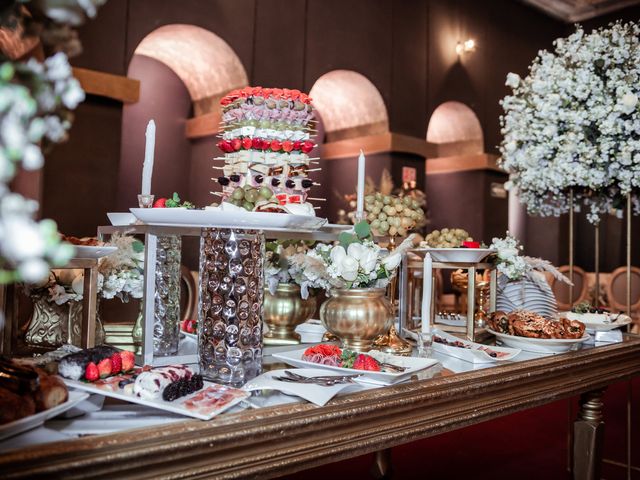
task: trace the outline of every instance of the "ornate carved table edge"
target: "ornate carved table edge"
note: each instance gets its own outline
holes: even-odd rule
[[[0,454],[0,470],[5,478],[30,478],[64,473],[65,478],[110,478],[122,472],[129,478],[204,478],[273,477],[435,435],[577,394],[604,387],[613,382],[640,375],[640,337],[628,337],[627,341],[619,344],[450,376],[411,382],[339,397],[324,407],[301,403],[224,415],[208,422],[187,421],[165,426],[81,439]]]

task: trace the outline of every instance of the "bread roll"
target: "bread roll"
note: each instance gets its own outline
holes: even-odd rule
[[[11,422],[35,413],[36,409],[34,399],[29,395],[21,396],[4,388],[0,387],[0,424],[3,424]]]
[[[40,386],[38,390],[33,395],[37,411],[43,411],[64,403],[68,398],[68,390],[62,379],[56,375],[48,375],[43,369],[36,369],[39,376]]]

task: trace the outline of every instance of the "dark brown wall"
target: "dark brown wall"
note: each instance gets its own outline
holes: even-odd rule
[[[319,76],[333,69],[354,69],[369,78],[380,91],[387,106],[392,131],[424,138],[429,116],[440,103],[450,100],[463,101],[477,113],[484,131],[486,151],[493,152],[500,139],[498,119],[501,111],[498,101],[508,92],[503,82],[509,70],[526,75],[527,68],[539,49],[551,47],[553,39],[568,34],[573,28],[551,18],[517,0],[294,0],[112,0],[99,10],[97,18],[79,30],[86,51],[71,62],[75,65],[123,75],[127,72],[135,48],[146,35],[162,25],[180,23],[197,25],[220,36],[234,49],[246,69],[251,84],[276,85],[308,90]],[[43,181],[44,213],[58,220],[65,231],[78,234],[92,233],[105,219],[104,214],[120,205],[117,196],[121,141],[121,105],[90,97],[79,109],[70,141],[49,155]],[[190,196],[203,204],[209,177],[203,175],[208,157],[216,154],[212,149],[213,139],[202,139],[185,147],[183,138],[169,139],[165,141],[180,144],[191,165],[188,183],[176,182],[175,170],[156,171],[153,179],[170,190],[187,188]],[[634,7],[587,24],[589,28],[604,24],[614,18],[638,19],[640,8]],[[478,45],[476,52],[459,59],[455,53],[455,43],[473,37]],[[326,188],[323,195],[330,197],[334,179],[325,173],[321,178]],[[550,238],[537,245],[532,235],[533,249],[544,253]],[[561,255],[562,239],[558,238],[552,255]],[[432,202],[429,208],[447,210],[451,206]],[[380,160],[379,168],[391,162],[395,155]],[[142,125],[130,127],[143,132],[145,123],[140,115]],[[77,198],[92,198],[78,207]],[[549,229],[560,236],[563,228]],[[336,172],[336,160],[327,169]],[[537,229],[546,220],[534,220]],[[350,169],[350,161],[345,160],[345,168]],[[158,118],[159,122],[176,120]]]

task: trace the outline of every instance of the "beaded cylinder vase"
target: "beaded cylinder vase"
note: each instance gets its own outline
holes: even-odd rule
[[[254,232],[212,228],[204,228],[201,233],[200,256],[200,290],[198,320],[198,348],[200,372],[204,377],[220,383],[239,385],[259,374],[261,369],[263,338],[262,320],[263,308],[263,283],[264,235]]]
[[[181,242],[181,236],[169,235],[167,236],[159,236],[157,240],[156,255],[155,284],[156,282],[153,335],[153,341],[154,355],[161,356],[175,355],[178,351],[180,330],[180,294]]]

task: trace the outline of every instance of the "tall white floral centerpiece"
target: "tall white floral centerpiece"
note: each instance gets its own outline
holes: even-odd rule
[[[506,84],[514,91],[500,102],[506,112],[501,118],[503,140],[500,146],[501,165],[511,176],[506,188],[515,188],[521,200],[531,214],[559,216],[569,210],[569,196],[573,191],[577,206],[583,203],[588,209],[587,215],[590,222],[597,224],[602,214],[622,206],[626,196],[631,195],[637,213],[640,209],[637,189],[640,185],[640,112],[638,102],[640,94],[640,28],[637,24],[618,22],[587,34],[579,25],[570,37],[554,41],[554,51],[540,51],[525,79],[512,72],[508,75]]]
[[[106,0],[7,0],[0,5],[0,26],[4,29],[0,51],[0,285],[19,281],[38,282],[46,280],[51,266],[65,265],[73,254],[73,246],[61,243],[55,223],[51,220],[33,220],[39,204],[10,191],[10,183],[21,168],[28,171],[41,169],[44,162],[43,149],[64,140],[71,125],[72,111],[84,98],[84,93],[73,74],[66,55],[79,53],[81,49],[75,32],[71,27],[80,25],[86,18],[96,15],[96,8]],[[39,43],[47,58],[42,63],[36,60],[16,61]]]

